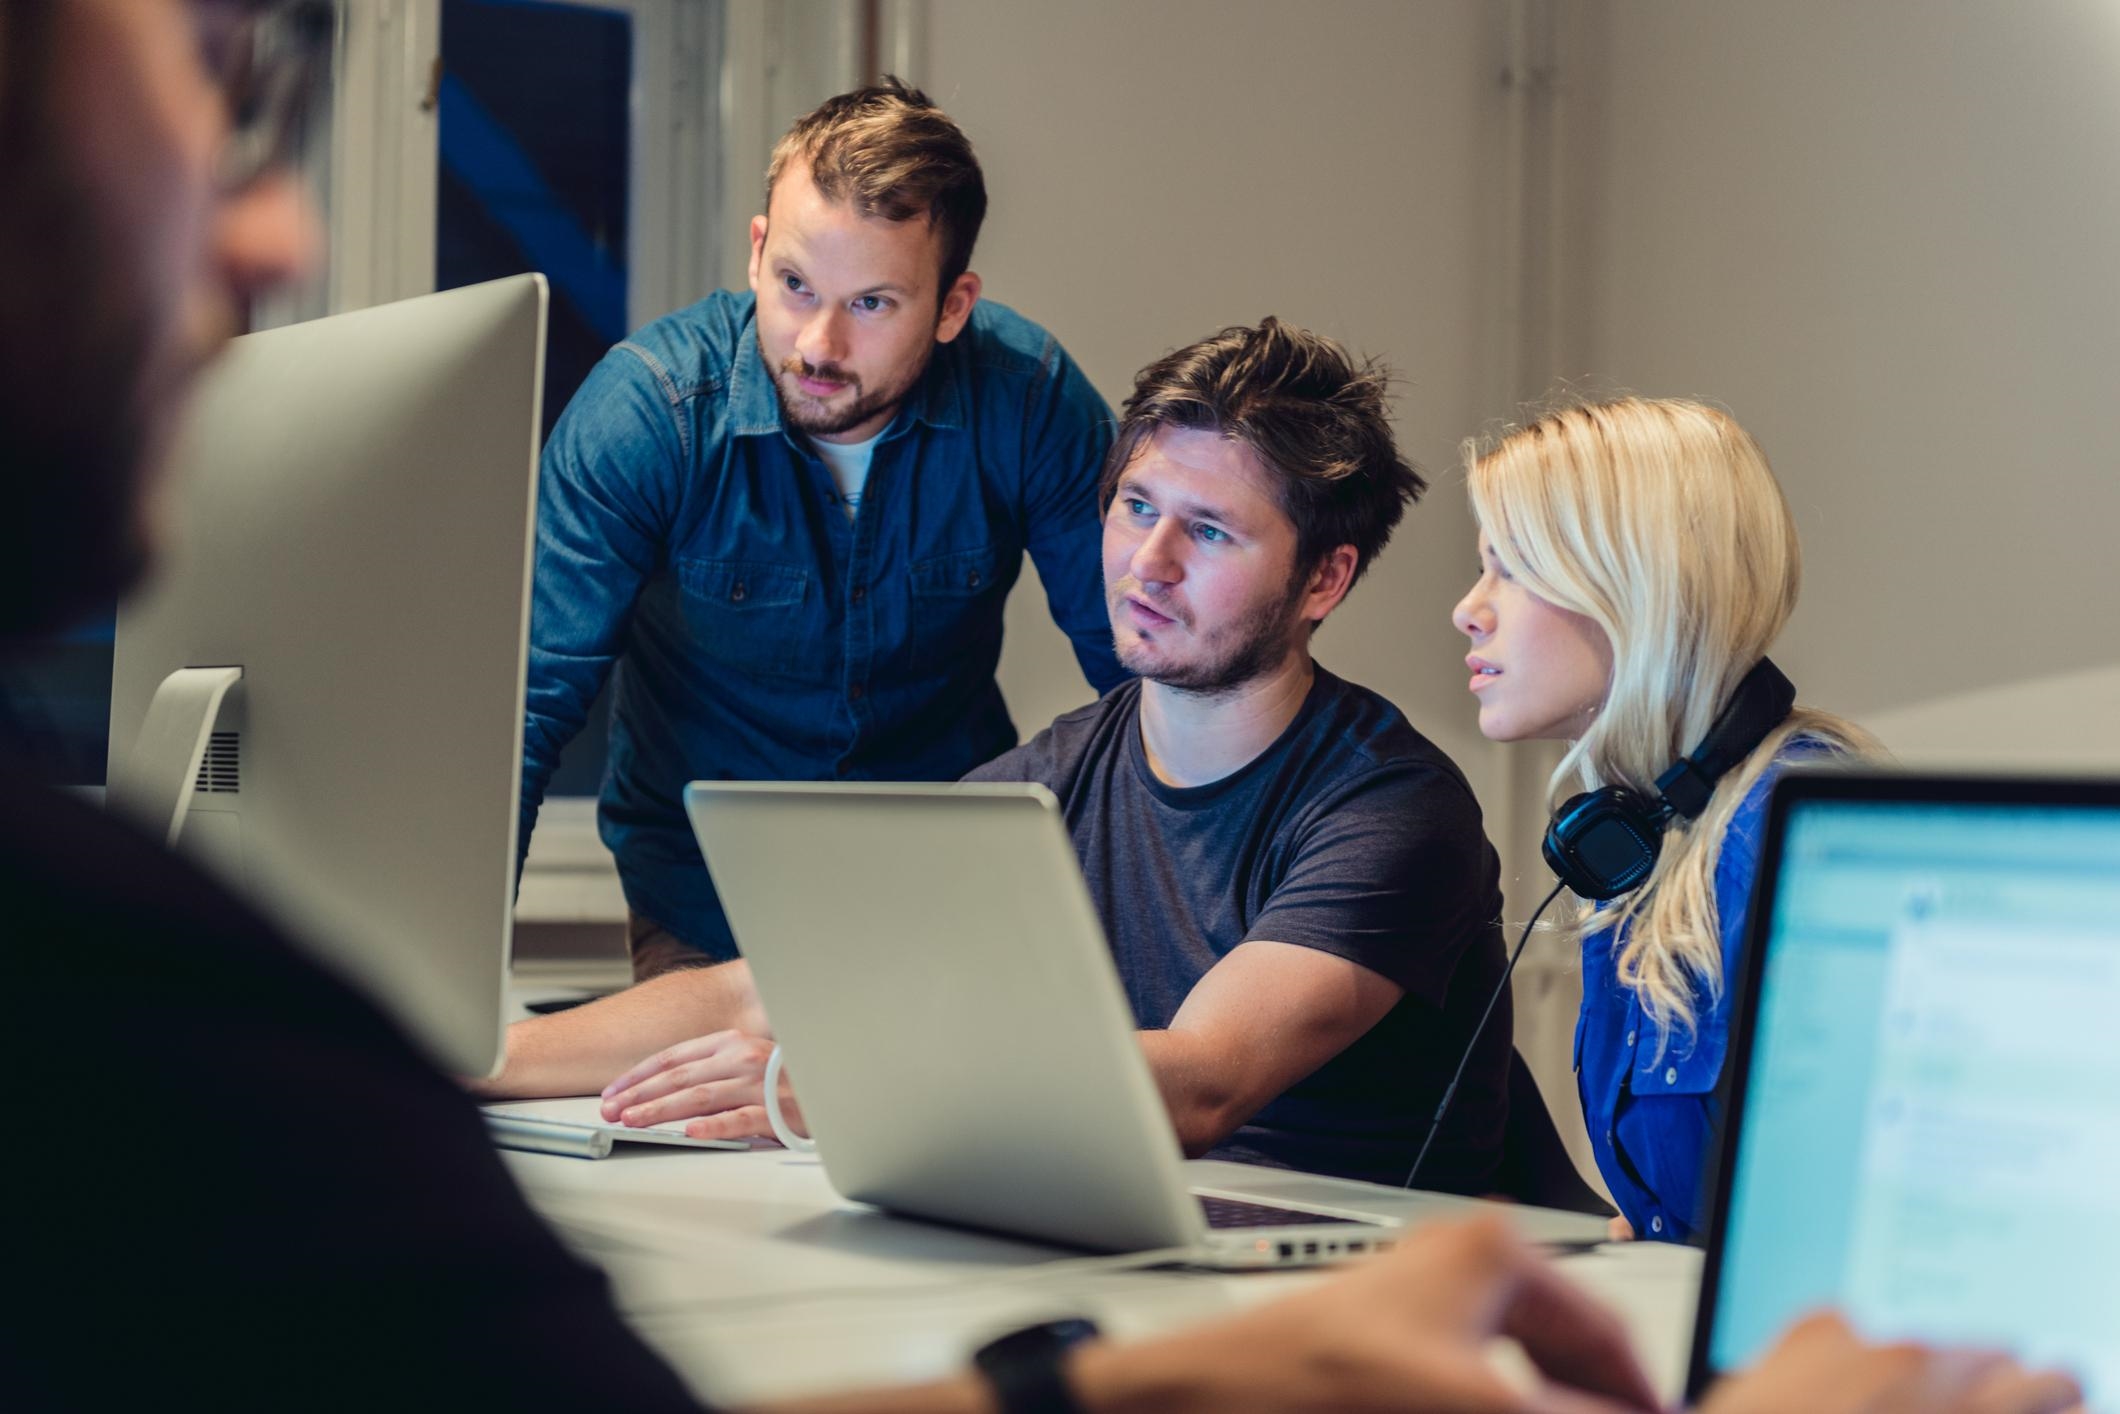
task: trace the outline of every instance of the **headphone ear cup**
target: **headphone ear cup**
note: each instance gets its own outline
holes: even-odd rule
[[[1587,900],[1601,902],[1631,891],[1650,876],[1659,855],[1665,814],[1625,787],[1610,787],[1572,797],[1561,806],[1549,825],[1541,851],[1557,878],[1574,893]]]

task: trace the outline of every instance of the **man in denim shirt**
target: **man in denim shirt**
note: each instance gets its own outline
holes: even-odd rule
[[[1007,309],[979,302],[981,279],[967,268],[986,203],[981,171],[962,132],[920,93],[891,81],[832,99],[796,123],[776,147],[768,177],[768,213],[751,221],[750,296],[723,291],[647,326],[602,359],[558,423],[543,459],[525,737],[521,834],[525,850],[549,777],[615,663],[620,663],[599,829],[616,857],[629,906],[636,977],[736,954],[678,794],[689,779],[953,779],[1017,743],[997,682],[1004,603],[1027,549],[1089,681],[1099,693],[1122,681],[1100,595],[1095,477],[1112,435],[1108,408],[1052,336]]]

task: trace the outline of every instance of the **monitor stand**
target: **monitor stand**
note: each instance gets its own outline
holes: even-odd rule
[[[132,752],[121,760],[113,759],[106,795],[107,803],[163,837],[166,847],[175,848],[193,799],[194,788],[210,736],[227,693],[244,675],[240,666],[187,667],[171,673],[156,689]]]

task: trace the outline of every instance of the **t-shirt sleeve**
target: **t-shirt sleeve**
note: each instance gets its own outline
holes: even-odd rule
[[[965,782],[1043,782],[1045,778],[1037,769],[1037,760],[1043,737],[1012,749],[966,773],[961,779]]]
[[[1477,804],[1457,782],[1427,768],[1391,766],[1364,775],[1320,800],[1299,830],[1294,852],[1281,881],[1247,931],[1246,940],[1267,940],[1310,947],[1356,962],[1388,978],[1422,1001],[1440,1008],[1462,956],[1492,930],[1499,915],[1498,862],[1484,834]]]
[[[1094,733],[1094,707],[1064,715],[1031,739],[965,774],[963,782],[1025,782],[1041,784],[1065,797],[1066,779],[1082,766],[1088,737]]]

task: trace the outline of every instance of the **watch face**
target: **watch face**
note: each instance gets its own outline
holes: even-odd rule
[[[975,1357],[983,1367],[990,1356],[1005,1360],[1020,1356],[1041,1355],[1049,1351],[1056,1354],[1100,1334],[1094,1322],[1082,1317],[1069,1317],[1029,1326],[998,1337],[981,1348]]]

